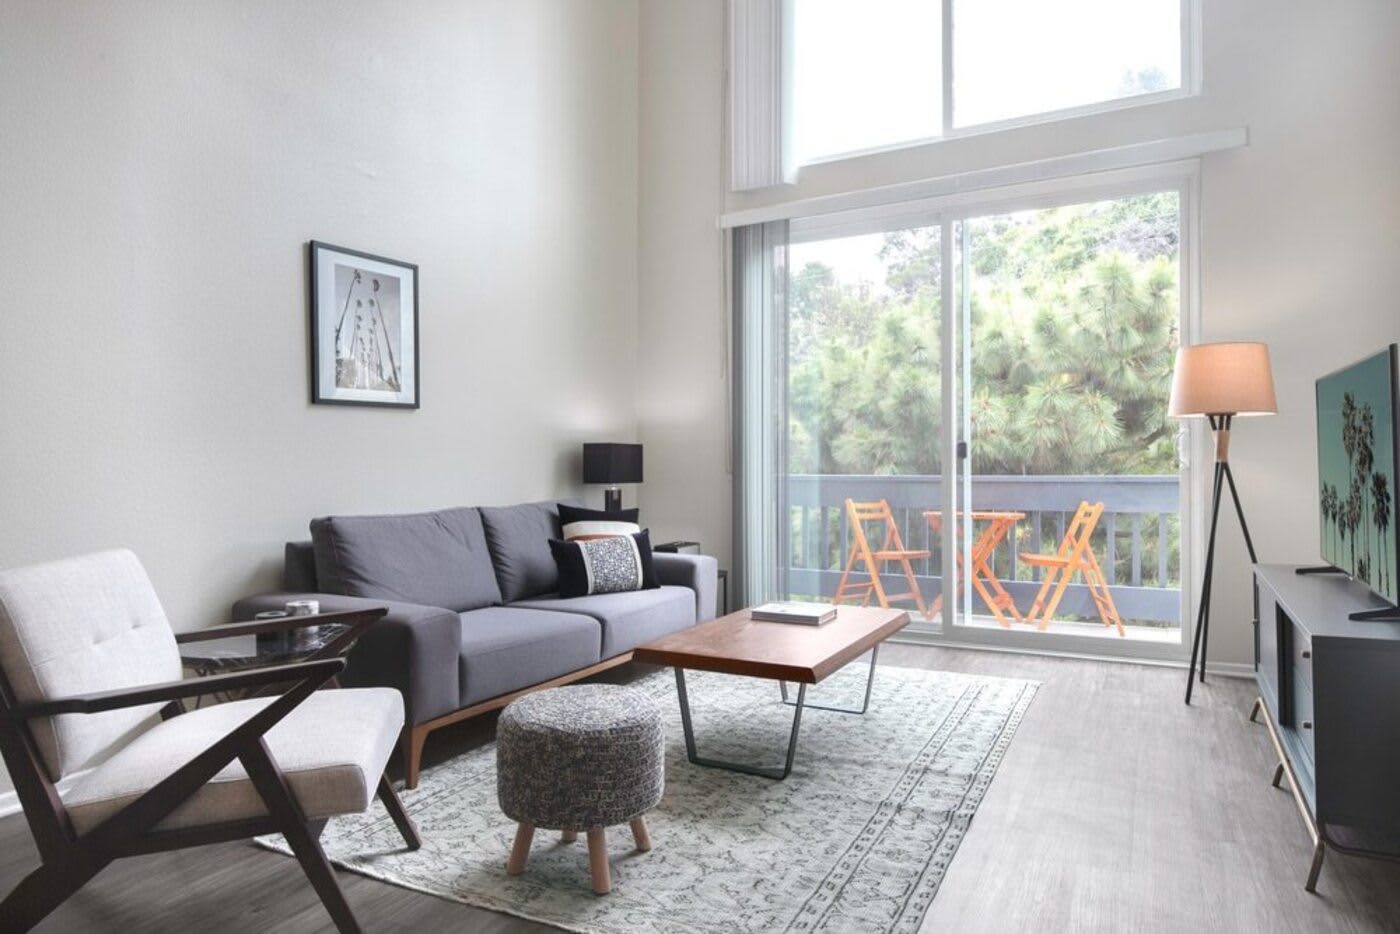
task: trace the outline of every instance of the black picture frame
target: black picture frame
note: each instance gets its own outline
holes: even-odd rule
[[[417,409],[421,406],[419,354],[418,265],[314,240],[307,243],[310,369],[310,395],[312,404]],[[351,301],[356,302],[353,319]]]

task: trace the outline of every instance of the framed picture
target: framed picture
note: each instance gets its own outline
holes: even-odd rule
[[[311,395],[312,403],[419,408],[417,266],[312,240],[309,244]]]

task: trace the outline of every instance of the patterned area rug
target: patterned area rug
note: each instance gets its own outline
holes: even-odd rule
[[[656,695],[667,715],[667,788],[660,806],[648,815],[653,851],[636,853],[626,826],[608,830],[613,894],[592,895],[585,840],[565,846],[553,832],[537,832],[525,875],[510,878],[504,869],[515,827],[496,807],[494,743],[424,772],[418,788],[402,795],[426,842],[420,852],[408,853],[379,803],[365,815],[331,821],[322,840],[335,864],[393,884],[580,932],[916,932],[1038,685],[1033,682],[880,666],[868,714],[864,717],[814,710],[805,711],[793,773],[783,782],[694,766],[686,760],[673,675],[668,671],[633,682]],[[687,676],[700,755],[772,765],[780,763],[792,717],[773,683],[697,672]],[[858,707],[868,666],[860,660],[808,692],[809,703]],[[261,842],[286,852],[280,836]]]

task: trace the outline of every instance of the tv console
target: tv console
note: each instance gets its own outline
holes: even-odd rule
[[[1296,565],[1255,565],[1254,576],[1255,671],[1259,694],[1249,718],[1254,721],[1262,708],[1264,721],[1279,760],[1272,782],[1276,788],[1285,776],[1313,842],[1313,859],[1304,889],[1314,892],[1326,849],[1369,857],[1400,859],[1400,621],[1349,619],[1351,613],[1375,610],[1382,601],[1362,585],[1342,576],[1298,573]]]

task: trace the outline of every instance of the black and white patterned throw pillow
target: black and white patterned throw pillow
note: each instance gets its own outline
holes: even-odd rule
[[[570,542],[551,539],[550,546],[559,571],[559,594],[565,598],[607,593],[627,592],[658,587],[653,568],[649,531],[644,530],[637,533]]]

